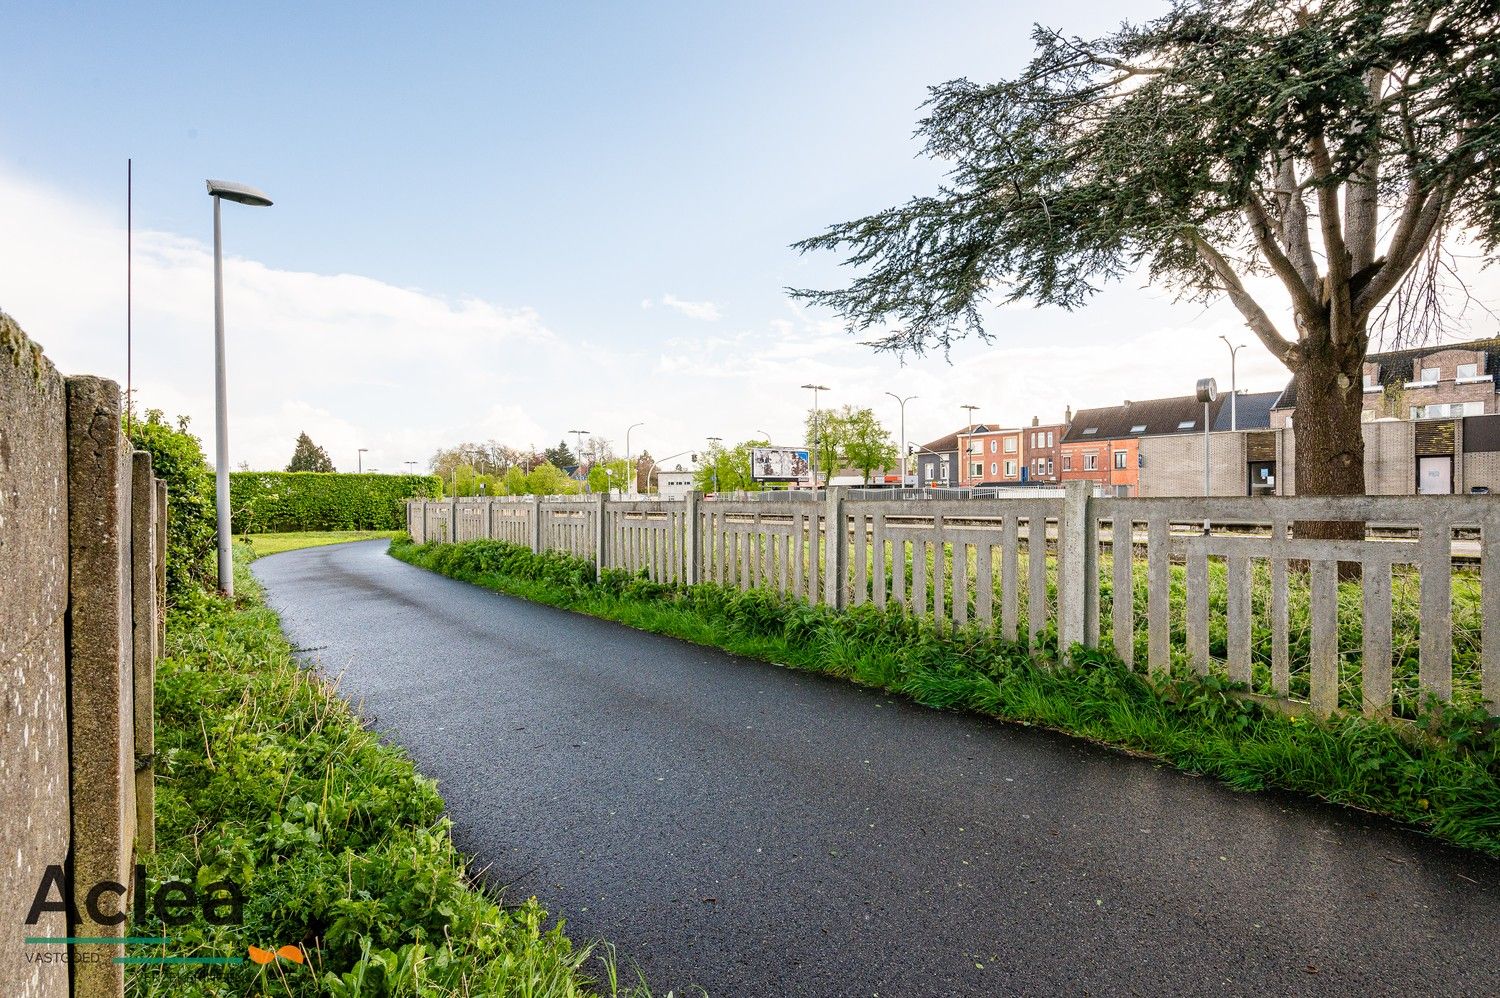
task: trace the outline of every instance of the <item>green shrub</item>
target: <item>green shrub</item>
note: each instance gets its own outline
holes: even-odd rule
[[[883,609],[866,602],[837,612],[765,590],[742,591],[709,584],[672,587],[613,570],[595,582],[592,562],[493,541],[420,545],[400,538],[390,552],[404,561],[510,593],[783,664],[899,692],[932,707],[970,709],[1156,755],[1186,770],[1214,775],[1237,789],[1280,787],[1390,815],[1460,845],[1500,855],[1500,731],[1482,709],[1426,703],[1415,726],[1341,713],[1325,721],[1291,716],[1243,695],[1244,690],[1219,675],[1199,676],[1182,662],[1168,681],[1154,681],[1106,651],[1074,647],[1063,666],[1044,654],[980,628],[943,629],[903,612],[894,602]]]
[[[168,513],[166,567],[168,604],[182,604],[213,584],[214,556],[217,538],[214,475],[207,463],[200,441],[188,431],[188,417],[179,417],[176,426],[168,424],[160,409],[148,409],[144,421],[136,420],[129,423],[128,434],[133,446],[151,453],[154,475],[166,482],[168,491]]]
[[[235,881],[247,897],[240,924],[217,926],[200,921],[172,929],[173,941],[157,955],[245,958],[249,945],[270,951],[286,945],[301,947],[307,962],[210,966],[132,966],[129,988],[134,996],[328,995],[367,998],[476,995],[581,998],[594,992],[583,968],[591,948],[575,948],[533,898],[503,905],[471,885],[433,781],[420,775],[403,752],[381,741],[328,683],[300,667],[242,563],[236,577],[237,605],[211,595],[169,615],[167,656],[160,661],[157,688],[157,853],[146,860],[152,880]],[[156,935],[162,926],[148,919],[134,934]],[[606,987],[607,993],[649,996],[647,991]]]
[[[435,476],[298,472],[235,472],[230,474],[232,525],[236,533],[311,531],[369,530],[398,530],[406,527],[406,499],[417,497],[438,498],[442,493],[441,479]]]

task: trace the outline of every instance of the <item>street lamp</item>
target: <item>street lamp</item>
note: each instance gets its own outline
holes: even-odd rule
[[[358,448],[357,460],[358,462],[358,473],[363,473],[362,460],[363,453],[367,452],[369,448]]]
[[[632,457],[630,438],[632,430],[637,427],[643,426],[644,422],[638,422],[627,427],[626,442],[626,472],[627,476],[631,475],[633,467],[631,463]],[[634,483],[632,480],[632,485],[631,492],[635,493]],[[624,496],[624,491],[622,487],[622,499]]]
[[[904,407],[907,402],[919,397],[911,396],[903,398],[888,390],[885,394],[897,400],[900,408],[901,465],[901,487],[905,489],[908,485],[907,476],[907,468],[908,464],[906,435],[904,417]]]
[[[402,463],[409,468],[408,474],[415,474],[415,466],[417,462],[413,460],[409,460]]]
[[[216,502],[218,545],[218,578],[220,590],[227,596],[233,596],[233,569],[230,549],[231,529],[227,411],[227,385],[223,304],[221,216],[221,203],[224,199],[251,206],[269,206],[273,203],[266,194],[245,185],[226,181],[206,180],[207,191],[213,199],[214,241],[215,384],[216,424]]]
[[[575,459],[578,470],[581,472],[583,463],[582,442],[583,435],[591,431],[584,429],[574,429],[567,431],[575,434]]]
[[[1217,399],[1218,393],[1216,382],[1213,378],[1198,379],[1195,393],[1197,400],[1203,403],[1204,419],[1204,494],[1207,499],[1211,494],[1211,460],[1209,416],[1211,403]],[[1206,512],[1203,530],[1206,536],[1210,531],[1210,523]]]
[[[811,483],[814,501],[817,497],[818,483],[818,453],[820,441],[818,406],[819,392],[829,390],[828,386],[812,383],[808,383],[800,387],[813,391],[814,399],[814,415],[812,440]]]
[[[1220,335],[1220,339],[1224,341],[1229,348],[1231,355],[1231,393],[1230,402],[1231,414],[1231,430],[1237,430],[1236,397],[1237,393],[1236,378],[1236,355],[1238,350],[1244,348],[1245,344],[1234,345],[1226,336]]]
[[[711,465],[713,487],[713,491],[716,497],[719,490],[717,478],[717,470],[718,456],[715,455]],[[706,438],[710,443],[717,446],[722,443],[722,437],[711,436]]]

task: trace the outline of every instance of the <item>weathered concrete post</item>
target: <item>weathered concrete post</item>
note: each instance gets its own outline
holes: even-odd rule
[[[130,583],[131,452],[121,433],[120,395],[116,383],[91,376],[67,379],[69,510],[69,691],[72,787],[73,883],[80,886],[107,881],[130,885],[135,822]],[[73,955],[74,998],[120,995],[123,988],[123,966],[113,961],[124,953],[120,942],[77,945]],[[122,938],[125,926],[94,923],[84,911],[69,935]]]
[[[829,487],[825,507],[824,556],[825,586],[825,604],[834,609],[843,609],[846,602],[846,586],[848,543],[848,533],[844,512],[844,501],[841,489]]]
[[[165,480],[157,479],[156,484],[155,557],[155,574],[157,593],[157,621],[156,644],[159,655],[165,654],[166,588],[166,565],[168,538],[168,489]]]
[[[700,580],[702,561],[702,534],[699,523],[700,505],[703,493],[694,489],[685,496],[684,539],[687,585],[696,585]]]
[[[131,584],[133,687],[133,739],[134,745],[136,842],[140,852],[154,852],[154,689],[158,608],[156,601],[156,490],[150,453],[136,450],[132,456],[131,538]]]
[[[455,496],[449,500],[448,517],[448,543],[456,543],[459,537],[458,530],[458,497]]]
[[[602,578],[602,574],[606,566],[606,549],[608,532],[607,527],[607,493],[598,493],[595,497],[593,514],[594,524],[594,556],[596,572],[596,581]]]
[[[541,553],[541,501],[540,496],[531,496],[528,514],[529,528],[529,540],[532,553]]]
[[[1064,483],[1063,511],[1059,521],[1058,550],[1058,617],[1059,659],[1065,662],[1072,645],[1085,643],[1085,621],[1091,617],[1092,602],[1097,600],[1097,593],[1090,594],[1088,580],[1095,575],[1088,562],[1097,558],[1097,545],[1092,543],[1089,505],[1093,489],[1092,481],[1069,481]]]

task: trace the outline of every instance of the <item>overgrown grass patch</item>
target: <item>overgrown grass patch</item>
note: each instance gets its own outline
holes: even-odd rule
[[[478,889],[453,844],[438,789],[397,749],[381,742],[325,679],[300,668],[241,558],[237,566],[235,603],[208,596],[179,603],[169,617],[167,654],[157,666],[157,855],[146,858],[153,881],[236,882],[246,898],[240,923],[218,926],[200,920],[169,930],[175,941],[164,947],[134,947],[131,954],[246,958],[250,945],[266,951],[295,946],[305,959],[212,966],[133,966],[128,982],[135,996],[477,996],[572,998],[595,993],[644,996],[647,992],[618,982],[613,964],[572,943],[533,899],[505,902]],[[161,923],[134,926],[138,934],[155,935]]]
[[[1427,706],[1412,725],[1398,725],[1344,713],[1325,721],[1285,714],[1240,695],[1243,691],[1216,674],[1201,678],[1178,662],[1170,679],[1154,681],[1106,653],[1074,648],[1066,666],[1039,658],[1023,646],[978,629],[943,630],[891,608],[862,604],[837,613],[762,590],[743,592],[713,585],[669,586],[614,571],[596,582],[592,563],[554,552],[534,554],[529,549],[496,541],[419,545],[403,539],[392,542],[391,553],[404,561],[500,591],[792,667],[833,675],[897,692],[934,707],[976,710],[1010,720],[1041,725],[1160,757],[1183,769],[1211,775],[1238,789],[1284,788],[1391,816],[1453,843],[1500,856],[1500,733],[1481,708]]]
[[[308,547],[332,545],[364,540],[394,538],[403,535],[398,531],[362,530],[341,531],[314,531],[279,533],[259,533],[238,535],[235,539],[236,546],[245,548],[243,554],[251,559]]]

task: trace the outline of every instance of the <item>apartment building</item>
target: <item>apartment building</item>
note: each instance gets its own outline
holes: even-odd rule
[[[1022,431],[1014,428],[1004,428],[983,424],[977,424],[959,435],[960,465],[960,485],[966,487],[1005,485],[1014,485],[1023,481],[1022,445]]]
[[[1382,419],[1418,420],[1486,415],[1500,412],[1495,375],[1500,363],[1500,338],[1489,338],[1454,344],[1436,345],[1368,355],[1363,366],[1363,414],[1366,422]],[[1297,398],[1297,377],[1292,377],[1272,410],[1272,427],[1290,427]]]
[[[1068,409],[1063,423],[1041,424],[1038,416],[1033,416],[1030,426],[1024,428],[1021,432],[1021,468],[1024,481],[1051,484],[1060,482],[1061,443],[1071,420],[1071,409]]]
[[[969,426],[923,445],[918,446],[916,450],[917,482],[920,487],[957,486],[959,482],[959,437],[973,428]]]

